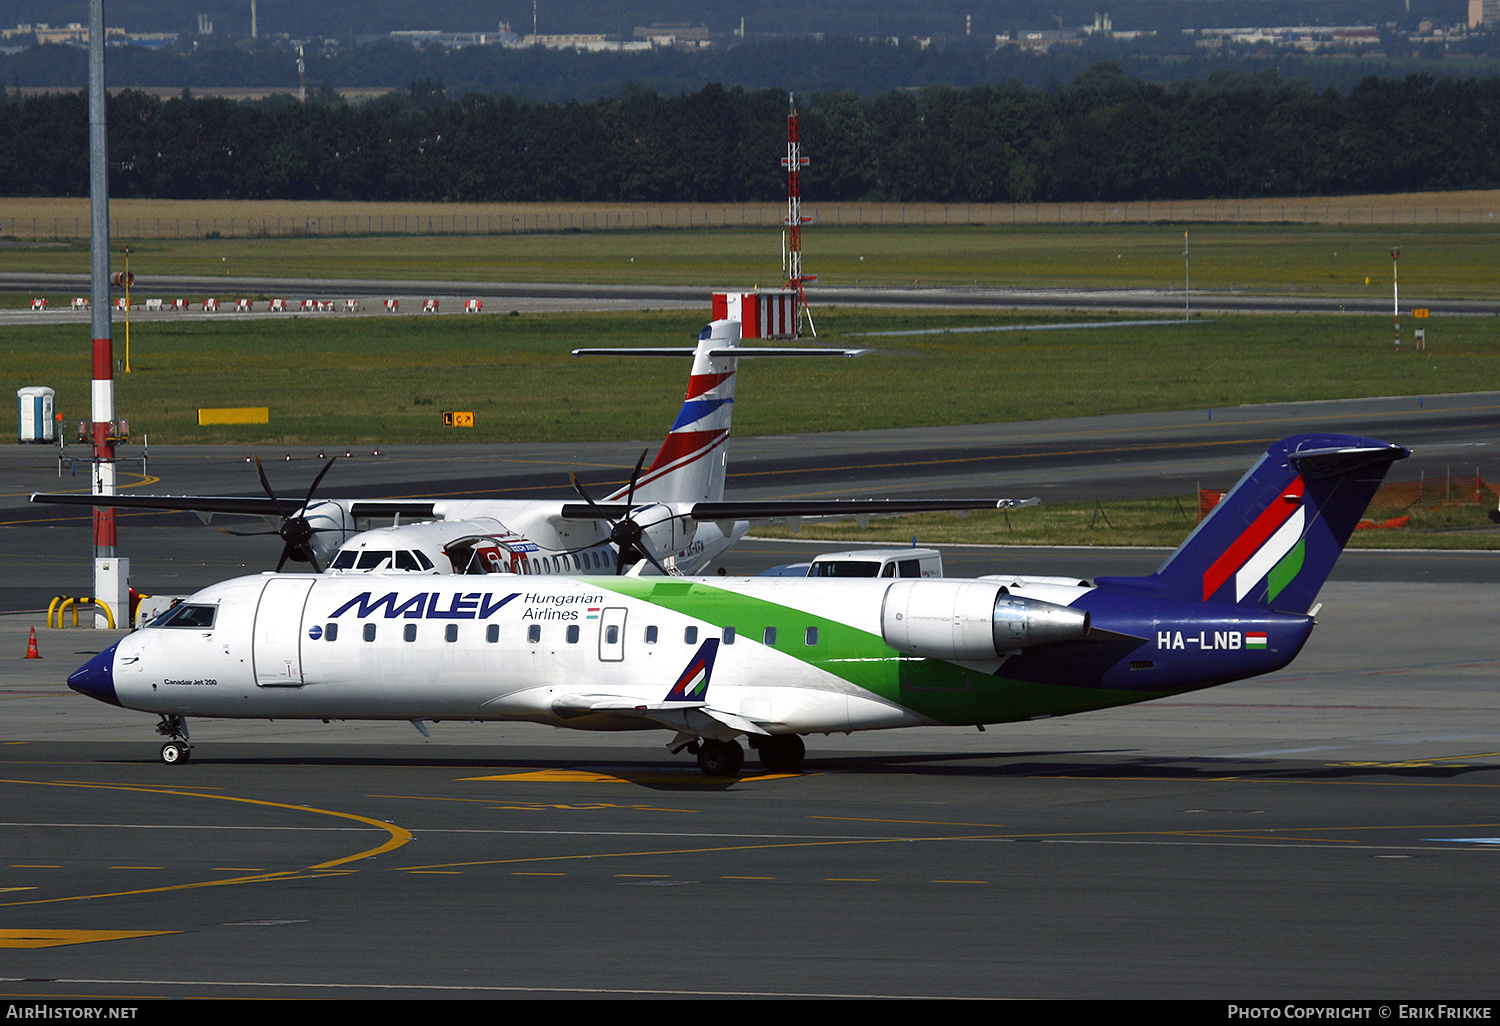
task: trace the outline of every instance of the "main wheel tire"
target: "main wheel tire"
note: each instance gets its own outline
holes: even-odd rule
[[[701,745],[697,758],[700,769],[704,774],[713,777],[731,777],[738,774],[744,763],[744,750],[737,741],[724,742],[711,740],[704,740]]]
[[[190,757],[190,747],[176,742],[168,742],[161,747],[160,758],[164,764],[173,765],[187,762]]]
[[[794,773],[799,771],[805,756],[805,745],[800,735],[791,734],[787,735],[777,735],[760,739],[758,753],[761,763],[769,772]]]

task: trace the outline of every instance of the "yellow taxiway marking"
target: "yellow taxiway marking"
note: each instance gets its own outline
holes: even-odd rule
[[[690,783],[697,782],[707,785],[716,785],[725,781],[750,782],[795,777],[801,774],[761,774],[737,777],[706,777],[695,768],[690,771],[685,769],[681,773],[663,772],[621,774],[582,770],[540,770],[462,778],[467,781],[487,781],[565,783]]]
[[[51,929],[0,929],[0,948],[38,948],[167,935],[180,931],[81,930]]]
[[[0,907],[87,900],[279,880],[302,879],[338,872],[353,872],[336,868],[356,861],[380,855],[400,847],[413,840],[410,832],[398,826],[356,814],[263,800],[175,789],[99,783],[0,779],[0,783],[54,787],[93,788],[233,802],[345,819],[369,825],[390,835],[388,840],[377,847],[296,870],[253,873],[249,875],[123,891],[35,899],[0,903]]]

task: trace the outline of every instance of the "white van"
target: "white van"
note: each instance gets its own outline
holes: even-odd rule
[[[810,577],[868,578],[939,578],[944,576],[940,552],[936,549],[907,547],[903,548],[854,550],[819,554],[809,565],[806,575]]]

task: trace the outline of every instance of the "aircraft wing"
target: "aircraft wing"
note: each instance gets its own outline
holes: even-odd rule
[[[851,516],[855,517],[886,516],[923,512],[964,512],[995,509],[1006,510],[1040,505],[1040,498],[1018,499],[937,500],[919,499],[787,500],[706,501],[692,504],[686,515],[693,520],[703,522],[750,520],[760,521]],[[595,520],[604,517],[613,520],[623,519],[631,513],[631,506],[621,503],[607,503],[592,505],[581,503],[565,503],[560,512],[560,519]]]
[[[275,517],[285,516],[286,511],[276,501],[268,497],[198,496],[174,496],[119,494],[110,496],[85,493],[35,493],[30,496],[30,502],[105,507],[234,514]],[[435,503],[429,500],[342,500],[325,500],[347,507],[351,516],[358,518],[377,518],[399,516],[433,520]],[[288,508],[297,508],[293,501],[288,501]]]
[[[721,725],[733,731],[762,735],[770,733],[760,725],[739,715],[711,708],[707,702],[663,701],[644,702],[627,696],[603,694],[575,694],[561,697],[552,703],[553,710],[563,716],[599,713],[651,720],[669,728],[701,734],[711,734],[713,725]]]
[[[285,512],[270,497],[194,496],[161,496],[128,494],[100,495],[84,493],[35,493],[30,496],[30,502],[121,508],[134,508],[207,513],[223,513],[280,517]]]

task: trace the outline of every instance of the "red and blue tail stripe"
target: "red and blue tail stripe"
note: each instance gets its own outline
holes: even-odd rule
[[[722,450],[730,435],[738,358],[711,355],[712,351],[739,346],[739,322],[715,321],[701,331],[685,399],[658,454],[636,483],[635,500],[639,502],[681,502],[716,501],[723,498],[724,462]],[[613,493],[606,501],[625,500],[628,488]]]

